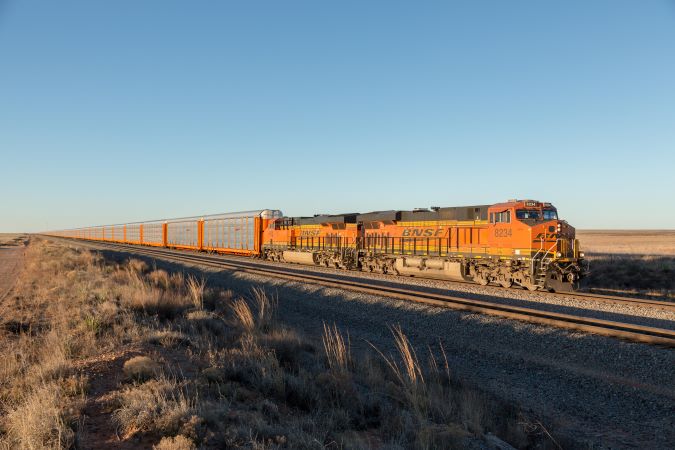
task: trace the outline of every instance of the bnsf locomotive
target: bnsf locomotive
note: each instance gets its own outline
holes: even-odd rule
[[[583,255],[580,251],[574,228],[559,218],[555,207],[549,203],[527,200],[512,200],[494,205],[416,209],[412,211],[381,211],[362,214],[318,215],[311,217],[285,217],[278,209],[86,228],[48,233],[57,236],[253,256],[274,261],[458,281],[473,281],[483,285],[495,283],[505,287],[516,285],[532,290],[570,290],[575,288],[583,275],[582,264]]]

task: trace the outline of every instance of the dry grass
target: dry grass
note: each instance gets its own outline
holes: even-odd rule
[[[204,296],[206,284],[206,280],[203,278],[198,278],[193,276],[189,276],[187,282],[187,290],[190,298],[194,306],[199,309],[203,309],[204,305]]]
[[[15,233],[0,233],[0,246],[11,246],[22,245],[28,238],[27,234]]]
[[[253,331],[255,327],[255,321],[250,307],[248,303],[243,299],[238,299],[233,302],[231,306],[233,315],[236,322],[244,331],[249,333]]]
[[[102,404],[103,423],[113,423],[108,435],[98,437],[114,442],[116,430],[123,440],[158,449],[231,448],[458,448],[490,431],[519,447],[534,445],[546,449],[549,441],[524,433],[517,412],[454,379],[441,345],[429,350],[425,360],[399,326],[391,328],[394,354],[365,351],[354,354],[347,332],[324,323],[323,336],[318,346],[297,331],[283,326],[276,315],[277,297],[258,287],[242,297],[231,291],[208,288],[204,278],[149,267],[142,261],[133,259],[120,264],[105,262],[94,254],[40,242],[30,245],[26,271],[15,298],[0,310],[7,330],[0,357],[0,448],[67,448],[87,436],[87,422],[81,419],[82,404]],[[146,354],[103,366],[108,372],[89,381],[78,370],[105,354],[137,355]],[[99,383],[105,378],[116,379],[97,399],[87,399],[88,383]],[[99,441],[87,441],[82,448],[96,447]]]
[[[137,356],[126,361],[123,366],[123,371],[125,375],[131,379],[138,381],[145,381],[158,376],[161,374],[161,369],[158,363],[146,356]]]
[[[3,443],[9,447],[31,449],[42,449],[47,448],[51,449],[70,448],[74,442],[74,433],[64,411],[63,405],[69,401],[64,398],[61,386],[55,382],[35,386],[32,391],[26,393],[22,399],[7,411],[6,424],[7,433]]]
[[[328,365],[332,370],[340,372],[346,372],[351,366],[351,352],[349,343],[347,343],[335,324],[332,327],[324,323],[323,326],[324,331],[322,340],[325,354]]]
[[[589,256],[612,255],[666,256],[675,256],[675,230],[578,230],[577,234],[582,250]]]
[[[669,230],[657,231],[624,231],[620,230],[608,231],[577,231],[581,247],[585,253],[589,264],[589,274],[584,283],[585,287],[612,293],[644,294],[671,297],[675,297],[675,231]]]
[[[125,389],[119,393],[116,400],[118,407],[114,413],[114,419],[127,438],[141,432],[156,431],[171,435],[176,433],[194,408],[194,401],[185,390],[185,386],[180,384],[175,380],[164,378],[157,380],[151,380],[139,385],[134,385]]]
[[[153,450],[195,450],[196,448],[195,444],[189,439],[181,435],[173,437],[163,437],[159,443],[153,446]]]

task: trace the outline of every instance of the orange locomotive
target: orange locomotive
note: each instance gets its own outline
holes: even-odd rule
[[[583,275],[582,258],[574,228],[558,218],[557,211],[551,204],[528,200],[513,200],[501,204],[463,207],[420,209],[412,211],[390,211],[305,218],[284,218],[271,222],[263,232],[261,256],[271,260],[421,277],[454,280],[471,280],[483,285],[493,282],[508,288],[515,284],[529,289],[566,290],[574,289]]]
[[[84,228],[47,233],[55,236],[251,256],[255,256],[274,261],[450,280],[470,280],[485,285],[491,282],[508,288],[515,284],[529,289],[574,290],[583,274],[583,255],[575,238],[575,229],[557,216],[557,211],[551,204],[528,200],[511,200],[505,203],[478,206],[419,209],[412,211],[382,211],[363,214],[322,215],[292,218],[286,217],[278,210],[263,210],[127,224]]]

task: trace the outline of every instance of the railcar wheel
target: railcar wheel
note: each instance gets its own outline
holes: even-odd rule
[[[501,280],[499,283],[501,287],[505,288],[509,288],[512,287],[513,283],[513,281],[511,280]]]

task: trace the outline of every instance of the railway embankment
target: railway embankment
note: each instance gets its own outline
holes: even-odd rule
[[[118,261],[78,248],[41,241],[29,246],[23,271],[11,295],[2,302],[1,387],[0,444],[12,448],[196,448],[316,448],[336,445],[347,448],[387,447],[392,448],[486,448],[500,438],[520,447],[553,448],[568,442],[544,418],[518,408],[459,376],[442,340],[422,347],[405,323],[382,323],[381,335],[367,343],[359,328],[319,315],[300,319],[290,308],[289,300],[297,306],[313,297],[320,304],[320,292],[304,292],[293,286],[275,286],[266,281],[206,272],[197,268],[144,260],[117,253]]]
[[[149,258],[148,262],[169,270],[195,270],[209,274],[209,283],[244,293],[253,286],[265,286],[266,292],[276,292],[279,320],[317,342],[323,331],[323,322],[333,324],[348,334],[353,351],[364,351],[374,346],[388,354],[397,351],[391,337],[390,327],[399,326],[420,354],[430,350],[437,361],[447,359],[450,372],[459,379],[469,380],[476,390],[528,413],[522,423],[540,424],[560,439],[571,437],[576,444],[610,446],[616,448],[635,446],[665,448],[674,440],[672,418],[675,412],[675,394],[671,383],[675,358],[672,349],[626,342],[616,339],[416,304],[375,295],[368,295],[249,274],[200,268],[193,264],[180,264]],[[105,250],[107,257],[125,259],[131,254]],[[444,357],[439,353],[442,344]]]

